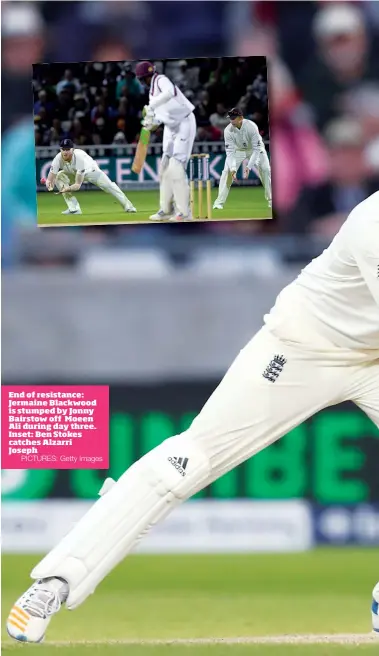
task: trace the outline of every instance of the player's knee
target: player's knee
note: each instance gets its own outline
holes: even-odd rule
[[[179,500],[187,499],[205,486],[211,471],[210,460],[203,447],[194,440],[188,433],[188,431],[167,439],[157,447],[144,456],[143,460],[146,469],[155,474],[155,484],[161,495],[172,495]]]
[[[172,157],[170,159],[170,166],[176,168],[185,169],[187,161],[187,157],[186,154],[184,154],[174,153]]]
[[[173,180],[183,180],[185,177],[185,161],[180,161],[177,157],[173,156],[174,157],[170,158],[169,167],[170,174]]]
[[[70,180],[66,173],[63,171],[59,171],[57,175],[56,174],[56,179],[55,181],[58,187],[60,185],[63,186],[69,184]]]

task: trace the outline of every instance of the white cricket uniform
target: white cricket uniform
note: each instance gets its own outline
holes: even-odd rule
[[[99,583],[138,543],[151,526],[160,522],[181,503],[218,478],[280,438],[323,408],[347,401],[355,402],[379,428],[379,192],[367,199],[353,210],[327,250],[308,265],[292,283],[279,295],[274,307],[265,318],[265,325],[241,351],[219,385],[186,431],[167,439],[136,462],[116,482],[106,481],[101,497],[65,537],[31,572],[32,578],[60,577],[69,583],[68,608],[75,608],[91,594]]]
[[[295,280],[280,293],[272,310],[264,317],[265,325],[240,353],[219,385],[189,429],[192,438],[203,445],[212,461],[214,474],[216,478],[261,450],[284,435],[323,408],[350,400],[358,406],[379,426],[379,191],[355,207],[329,247],[306,267]]]
[[[189,101],[179,88],[164,75],[156,74],[153,75],[150,87],[149,100],[149,105],[154,111],[155,117],[159,123],[164,124],[163,145],[163,153],[170,157],[174,157],[186,165],[191,154],[196,134],[196,122],[193,112],[195,108],[193,104]]]
[[[186,217],[189,213],[189,186],[186,171],[196,134],[196,122],[193,111],[195,107],[185,96],[178,87],[165,76],[155,73],[151,79],[149,98],[149,105],[154,111],[156,123],[164,124],[163,141],[163,154],[161,171],[160,200],[161,210],[169,216],[173,200],[178,211]]]
[[[263,141],[256,124],[252,121],[247,119],[243,119],[241,127],[238,128],[230,123],[224,130],[224,134],[226,157],[224,168],[220,180],[218,198],[214,203],[223,205],[226,201],[232,184],[231,171],[237,172],[241,164],[247,159],[249,160],[247,167],[251,170],[256,167],[258,171],[265,193],[266,200],[271,204],[271,170],[269,161]]]
[[[84,176],[84,182],[88,182],[98,187],[105,192],[114,196],[122,206],[125,211],[134,207],[116,183],[112,182],[108,176],[101,170],[95,160],[83,150],[75,148],[70,162],[66,162],[62,157],[61,152],[56,155],[52,162],[50,171],[57,176],[55,184],[59,190],[75,182],[76,174],[79,173]],[[76,197],[72,193],[68,193],[62,195],[71,213],[80,210],[80,205]]]

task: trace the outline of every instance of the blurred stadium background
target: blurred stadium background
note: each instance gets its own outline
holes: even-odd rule
[[[130,462],[165,437],[189,424],[239,349],[258,328],[280,289],[297,275],[301,267],[328,245],[352,206],[379,187],[379,61],[376,55],[379,36],[379,2],[176,2],[141,2],[2,3],[3,142],[2,147],[3,383],[105,383],[111,385],[111,475],[118,476]],[[205,550],[270,551],[278,549],[304,551],[296,554],[169,557],[140,555],[128,560],[72,619],[64,615],[52,626],[55,639],[127,637],[159,637],[369,631],[370,590],[378,578],[375,549],[379,543],[379,431],[350,404],[325,411],[204,492],[186,515],[180,515],[150,542],[152,551],[193,549],[197,539]],[[67,61],[69,52],[71,61],[118,61],[149,56],[153,59],[269,55],[270,129],[275,221],[187,226],[137,226],[102,229],[36,230],[33,100],[30,87],[31,64],[40,61]],[[65,508],[81,508],[95,497],[105,472],[3,471],[3,550],[14,554],[4,556],[3,608],[25,588],[33,551],[43,551],[54,538],[48,516],[51,511],[56,531]],[[266,523],[259,520],[259,507],[241,500],[265,502]],[[220,518],[211,499],[223,500]]]

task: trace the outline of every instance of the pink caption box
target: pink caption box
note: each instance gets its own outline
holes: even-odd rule
[[[2,386],[1,400],[2,410],[1,426],[2,430],[1,445],[2,469],[109,469],[109,388],[105,386]]]

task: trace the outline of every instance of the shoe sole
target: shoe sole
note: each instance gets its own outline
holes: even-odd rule
[[[20,635],[16,637],[10,633],[8,627],[7,628],[7,632],[10,638],[18,642],[33,644],[39,644],[43,642],[45,637],[44,635],[42,636],[40,640],[32,642],[33,641],[28,641],[28,640],[25,635],[20,634]]]

